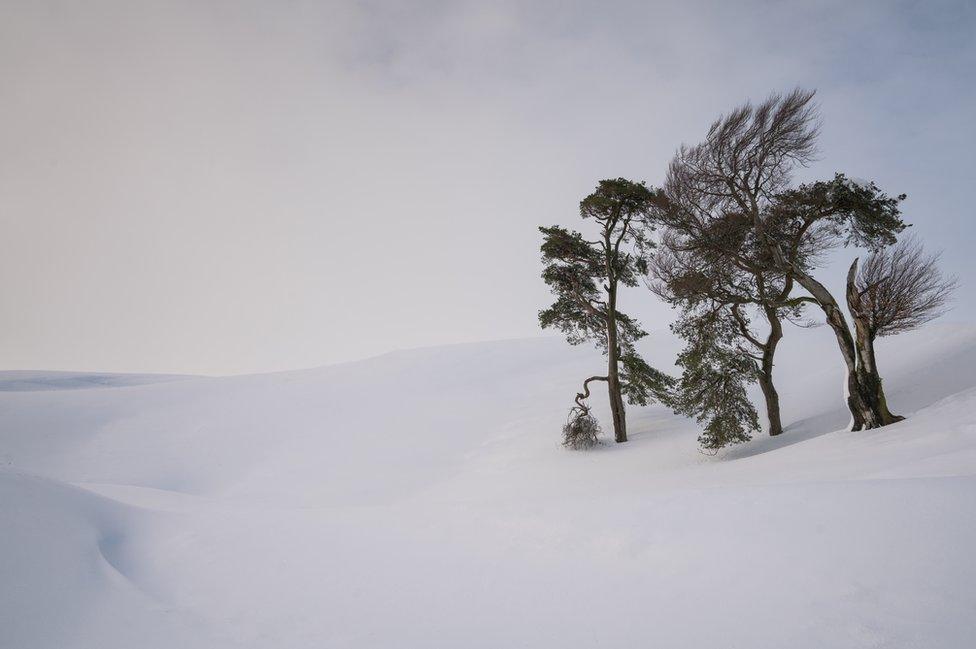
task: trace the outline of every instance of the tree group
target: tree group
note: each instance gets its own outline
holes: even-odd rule
[[[608,358],[607,374],[586,379],[564,430],[564,443],[577,449],[595,444],[599,428],[586,401],[591,381],[606,381],[616,442],[627,441],[624,400],[645,406],[655,399],[703,423],[700,444],[710,450],[747,440],[760,427],[757,412],[747,396],[747,385],[757,381],[763,396],[769,435],[783,433],[779,397],[773,378],[775,354],[787,322],[810,327],[811,309],[832,329],[847,374],[846,389],[853,430],[883,426],[903,419],[889,410],[874,350],[875,338],[911,330],[943,313],[956,283],[938,270],[938,256],[926,254],[916,239],[897,240],[908,226],[899,208],[906,195],[886,195],[872,181],[856,180],[837,172],[831,180],[794,184],[793,172],[811,162],[817,151],[818,124],[813,92],[798,90],[753,105],[748,103],[715,120],[702,143],[678,148],[660,190],[623,179],[605,180],[580,203],[580,217],[595,221],[597,233],[592,239],[558,226],[542,228],[543,278],[556,296],[555,304],[539,314],[541,327],[563,330],[572,345],[592,340]],[[635,342],[646,335],[637,322],[619,310],[620,288],[643,284],[679,312],[670,329],[686,343],[676,362],[682,373],[676,380],[648,365],[635,350]],[[853,329],[838,300],[817,276],[831,250],[852,245],[870,253],[861,268],[855,258],[848,274],[845,297]]]

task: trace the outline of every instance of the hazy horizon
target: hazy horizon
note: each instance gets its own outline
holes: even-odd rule
[[[800,179],[830,176],[836,171],[874,180],[887,193],[908,193],[904,215],[928,250],[944,250],[942,267],[961,281],[949,322],[976,320],[971,291],[973,227],[969,204],[976,105],[976,5],[965,2],[680,3],[352,2],[26,2],[0,0],[0,134],[5,154],[0,160],[0,318],[0,369],[229,374],[306,368],[421,346],[540,336],[535,314],[552,300],[540,278],[537,226],[558,223],[581,228],[576,206],[601,178],[622,176],[658,185],[676,147],[700,139],[714,118],[744,101],[799,86],[817,89],[823,124],[820,159]],[[623,306],[652,331],[668,327],[669,311],[645,290],[633,290]],[[824,278],[840,292],[841,267],[861,251],[841,250]]]

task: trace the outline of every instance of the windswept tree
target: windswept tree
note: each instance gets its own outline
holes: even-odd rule
[[[580,202],[580,217],[594,220],[599,232],[595,240],[586,240],[581,233],[556,226],[539,228],[544,237],[541,249],[544,266],[542,277],[556,296],[556,302],[538,314],[541,327],[560,329],[573,346],[590,340],[608,356],[607,374],[588,377],[576,398],[577,408],[571,414],[568,430],[593,431],[590,411],[584,400],[590,396],[590,383],[595,381],[607,383],[616,443],[627,441],[624,397],[632,404],[645,405],[655,399],[666,398],[670,378],[650,366],[636,353],[635,342],[646,335],[637,322],[617,308],[621,286],[636,286],[647,270],[646,255],[649,245],[638,226],[647,216],[656,197],[645,185],[620,178],[600,181],[595,191]]]
[[[858,272],[858,259],[854,260],[848,272],[847,285],[847,304],[855,325],[855,340],[859,369],[867,390],[873,391],[876,399],[888,419],[895,421],[903,418],[888,411],[873,344],[878,337],[889,336],[913,330],[945,313],[957,284],[955,278],[943,274],[938,268],[939,254],[926,254],[921,244],[914,238],[908,238],[890,248],[872,253]]]
[[[854,336],[836,299],[814,276],[817,258],[833,247],[852,244],[875,251],[892,244],[905,226],[898,207],[905,195],[890,196],[880,191],[873,182],[853,181],[838,173],[831,180],[792,186],[792,171],[814,159],[818,130],[812,92],[797,90],[785,95],[774,95],[759,105],[745,104],[714,122],[703,143],[680,149],[670,165],[665,191],[668,202],[659,219],[698,248],[721,256],[744,269],[775,273],[801,286],[808,294],[786,300],[785,305],[807,302],[818,305],[835,335],[847,372],[848,405],[853,417],[853,431],[891,423],[870,380],[859,367]],[[715,223],[728,220],[749,225],[738,237],[727,237]]]
[[[818,305],[825,315],[826,322],[834,332],[847,372],[846,388],[848,405],[852,415],[852,430],[885,426],[899,420],[888,411],[880,381],[864,373],[865,366],[858,358],[859,351],[854,336],[837,301],[827,287],[813,276],[814,271],[796,259],[794,251],[806,240],[817,239],[825,251],[828,247],[853,245],[876,251],[895,243],[897,234],[907,227],[901,217],[899,204],[906,196],[889,196],[878,189],[874,182],[853,182],[840,173],[832,180],[802,185],[796,189],[783,193],[768,213],[769,234],[761,234],[776,265],[786,271],[808,292],[810,301]]]

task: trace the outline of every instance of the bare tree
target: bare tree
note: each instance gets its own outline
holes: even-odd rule
[[[847,301],[855,326],[855,344],[857,349],[859,372],[867,389],[872,390],[886,417],[896,421],[904,418],[889,412],[873,347],[876,338],[911,331],[944,314],[957,284],[955,277],[943,275],[938,266],[940,254],[926,254],[920,242],[911,236],[890,248],[874,252],[858,271],[858,259],[854,260],[849,270],[847,280]]]

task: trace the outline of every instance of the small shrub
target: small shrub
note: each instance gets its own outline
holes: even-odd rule
[[[563,446],[575,450],[585,450],[593,447],[600,443],[598,437],[601,431],[598,421],[585,410],[575,408],[571,411],[567,421],[563,428]]]

